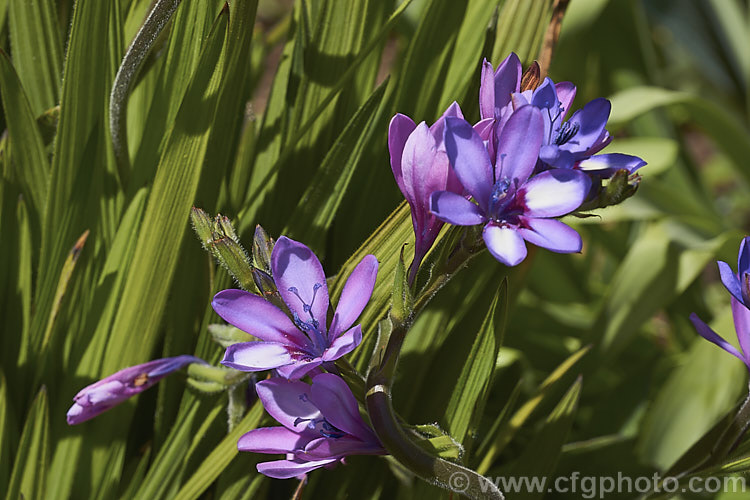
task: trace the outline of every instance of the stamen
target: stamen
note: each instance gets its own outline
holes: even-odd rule
[[[562,124],[562,125],[554,142],[557,145],[562,145],[566,143],[576,135],[580,128],[580,123],[574,123],[566,122]]]

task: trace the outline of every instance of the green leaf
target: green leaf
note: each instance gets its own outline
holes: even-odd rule
[[[201,55],[201,70],[191,83],[168,138],[147,204],[133,259],[124,288],[120,306],[112,328],[112,334],[105,358],[103,372],[114,372],[124,364],[136,363],[146,358],[153,347],[177,262],[179,248],[187,228],[188,217],[199,182],[209,136],[211,132],[210,124],[214,115],[223,71],[220,57],[227,33],[228,11],[223,11]],[[130,335],[134,331],[140,332],[138,336]]]
[[[412,319],[414,305],[414,301],[408,281],[408,276],[404,259],[404,251],[406,244],[401,247],[399,259],[394,276],[393,291],[391,297],[391,305],[390,315],[392,322],[396,324],[403,324],[410,323]]]
[[[654,87],[631,87],[610,97],[612,104],[612,113],[608,122],[611,127],[622,125],[647,112],[662,107],[680,104],[684,106],[693,122],[703,129],[726,153],[733,161],[738,174],[742,175],[746,180],[750,180],[750,169],[746,160],[750,155],[750,142],[748,138],[750,131],[737,117],[713,102],[686,92],[675,91]]]
[[[473,342],[470,353],[465,362],[461,373],[453,389],[452,395],[444,415],[449,434],[468,449],[470,449],[479,421],[483,414],[491,383],[497,357],[504,335],[508,304],[508,286],[506,277],[502,282],[496,293],[480,329]]]
[[[35,116],[19,79],[5,53],[0,50],[0,90],[5,118],[12,147],[12,163],[14,175],[18,180],[30,211],[37,239],[40,239],[41,222],[44,217],[48,188],[49,164],[40,132],[35,120]]]
[[[378,117],[385,107],[381,105],[388,81],[382,83],[354,115],[336,140],[321,164],[315,177],[308,185],[283,233],[304,242],[315,251],[319,258],[324,259],[323,249],[328,231],[361,158],[363,152],[370,139],[376,131],[373,125],[381,123]]]
[[[742,363],[695,334],[695,339],[681,364],[673,370],[666,382],[661,386],[646,414],[639,434],[638,447],[642,460],[661,468],[668,468],[696,441],[711,428],[717,419],[734,406],[741,393],[746,390],[744,368]],[[718,320],[711,324],[712,328],[736,344],[732,317],[728,307]],[[691,325],[685,324],[686,328],[692,329]]]
[[[556,393],[562,382],[567,380],[568,376],[584,355],[591,349],[589,345],[574,353],[556,368],[542,383],[535,392],[534,396],[525,402],[513,415],[507,424],[502,426],[493,443],[477,469],[480,474],[485,474],[493,464],[495,458],[510,442],[517,432],[543,402],[548,401],[550,396]]]
[[[536,432],[530,443],[526,446],[518,459],[511,468],[510,477],[549,477],[554,471],[557,462],[572,426],[580,397],[582,384],[580,376],[559,402],[547,419],[541,429]],[[514,493],[513,499],[541,499],[545,492],[530,489]]]
[[[12,459],[11,457],[12,451],[15,447],[16,433],[12,420],[12,410],[9,405],[10,401],[5,375],[0,369],[0,491],[8,491],[11,469]]]
[[[62,39],[59,31],[56,7],[54,0],[38,0],[34,1],[18,0],[10,0],[8,16],[13,60],[24,88],[27,90],[33,114],[38,115],[59,103],[62,55]]]
[[[257,427],[263,415],[263,408],[260,402],[256,402],[244,417],[211,452],[187,481],[181,487],[175,498],[188,499],[196,499],[207,489],[228,465],[237,454],[237,441],[243,434]]]
[[[552,15],[554,0],[506,0],[503,5],[498,17],[498,23],[495,43],[492,54],[492,61],[501,62],[511,51],[516,53],[525,67],[538,57],[546,31]]]
[[[48,460],[49,438],[49,420],[46,388],[42,387],[29,410],[28,415],[21,437],[14,463],[13,470],[6,496],[6,500],[16,500],[20,498],[42,498],[45,493]]]

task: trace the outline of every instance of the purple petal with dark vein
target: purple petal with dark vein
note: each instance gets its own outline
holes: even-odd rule
[[[499,119],[501,111],[511,100],[512,94],[519,91],[522,71],[521,63],[518,57],[515,53],[511,52],[500,64],[497,69],[494,76],[494,116]]]
[[[463,187],[475,198],[482,208],[486,212],[493,183],[492,166],[486,149],[482,140],[469,123],[462,119],[454,118],[446,118],[445,143],[446,150],[450,163],[453,167]]]
[[[291,364],[275,369],[280,376],[290,380],[298,380],[307,375],[312,371],[320,366],[323,362],[323,358],[316,358],[304,361],[296,361],[292,364]]]
[[[311,314],[318,323],[321,331],[325,332],[327,328],[327,312],[329,304],[329,298],[325,275],[319,260],[311,250],[303,244],[283,236],[277,240],[272,253],[271,264],[274,280],[284,301],[292,312],[297,314],[300,320],[309,322]]]
[[[582,241],[580,236],[575,230],[563,223],[555,219],[523,218],[525,227],[519,228],[519,234],[528,242],[540,247],[559,253],[573,253],[580,252],[582,247]]]
[[[584,152],[596,144],[605,129],[611,108],[610,102],[604,98],[597,98],[586,104],[584,108],[575,112],[568,122],[570,126],[578,127],[578,131],[570,141],[562,145],[560,149],[564,149],[574,152]]]
[[[234,344],[228,347],[221,363],[226,366],[242,371],[259,371],[277,368],[292,363],[293,359],[287,345],[271,342],[266,342],[259,341],[255,342],[246,342]]]
[[[495,96],[494,71],[491,63],[484,59],[482,66],[480,81],[479,98],[480,116],[482,119],[495,118],[494,112],[495,108]]]
[[[275,479],[285,479],[296,478],[301,479],[307,473],[315,469],[337,462],[339,459],[329,459],[325,460],[310,461],[296,460],[281,460],[258,463],[256,469],[262,474]]]
[[[395,179],[400,190],[405,194],[404,187],[402,169],[401,162],[402,164],[403,149],[410,134],[417,127],[412,119],[402,114],[398,113],[392,119],[389,126],[388,139],[388,144],[390,156],[390,162]]]
[[[576,86],[570,82],[560,82],[555,84],[556,94],[561,106],[563,110],[561,117],[563,120],[567,114],[576,95]]]
[[[573,211],[579,207],[590,189],[590,179],[586,175],[579,171],[564,169],[551,169],[535,176],[520,188],[517,196],[525,208],[523,215],[537,217],[554,217],[564,215]]]
[[[748,366],[748,363],[737,349],[730,344],[715,332],[693,312],[689,317],[690,320],[693,324],[697,332],[704,338],[741,360]]]
[[[374,434],[364,423],[360,415],[357,401],[346,382],[341,377],[328,373],[316,376],[313,380],[311,391],[312,402],[320,409],[321,413],[330,424],[352,436],[356,437],[363,441],[370,441],[374,440]]]
[[[286,314],[272,304],[258,296],[242,290],[228,289],[217,293],[212,302],[213,310],[226,321],[236,327],[262,340],[293,345],[300,347],[307,347],[311,345],[309,341],[290,320]]]
[[[311,436],[302,436],[300,433],[292,431],[284,427],[276,426],[278,427],[267,427],[254,429],[246,433],[240,437],[237,443],[237,447],[239,451],[243,451],[274,454],[279,453],[290,453],[295,451],[304,449],[307,444],[311,441]]]
[[[624,169],[631,173],[648,164],[639,157],[620,153],[609,153],[607,154],[601,154],[593,156],[578,163],[578,168],[583,171],[601,174],[613,174],[619,170]]]
[[[369,442],[364,442],[358,439],[351,437],[345,436],[337,439],[318,439],[310,442],[305,449],[305,454],[313,458],[317,458],[340,457],[352,455],[373,455],[384,454],[385,450],[379,445]]]
[[[735,329],[745,362],[750,370],[750,310],[741,302],[733,298],[731,300],[731,305]]]
[[[267,380],[256,383],[256,391],[266,411],[277,421],[291,431],[317,438],[317,432],[307,428],[307,422],[321,417],[320,411],[312,402],[310,398],[310,385],[298,381],[294,382],[281,378],[274,378]]]
[[[480,207],[460,195],[446,191],[440,191],[432,194],[430,201],[430,211],[439,219],[455,225],[468,226],[484,223],[486,220]]]
[[[525,244],[523,239],[515,228],[498,226],[491,224],[487,224],[483,231],[483,238],[488,249],[495,259],[506,265],[511,267],[517,265],[525,259],[527,252]]]
[[[726,262],[718,261],[717,264],[719,269],[721,281],[733,297],[740,301],[743,301],[742,291],[737,276]]]
[[[533,106],[524,106],[513,113],[498,138],[497,155],[495,166],[496,173],[495,180],[502,178],[514,179],[520,184],[526,181],[534,170],[543,140],[544,126],[540,110]]]
[[[333,341],[341,332],[347,329],[354,323],[370,300],[376,281],[378,269],[378,259],[373,255],[366,255],[355,268],[348,278],[339,299],[329,333],[329,340]]]
[[[333,340],[330,346],[323,352],[322,359],[324,362],[332,361],[341,357],[355,349],[362,342],[362,336],[361,325],[356,325]]]

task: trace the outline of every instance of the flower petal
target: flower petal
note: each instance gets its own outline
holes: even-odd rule
[[[292,381],[297,380],[309,374],[313,370],[320,366],[323,362],[323,358],[316,358],[304,361],[296,361],[293,363],[276,369],[278,375]]]
[[[310,442],[305,449],[305,454],[313,458],[319,458],[340,457],[352,455],[369,455],[384,454],[385,450],[380,445],[369,442],[364,442],[358,439],[347,436],[335,439],[318,439]]]
[[[480,224],[485,222],[485,218],[480,207],[460,195],[446,191],[440,191],[432,194],[430,201],[430,211],[439,219],[455,225],[468,226]]]
[[[503,177],[516,180],[519,184],[525,182],[534,170],[543,140],[544,126],[540,110],[533,106],[524,106],[513,113],[504,127],[498,138],[497,159],[495,165],[497,180]]]
[[[618,170],[625,169],[631,173],[648,164],[639,157],[620,153],[603,154],[595,155],[583,160],[578,163],[578,168],[583,171],[599,174],[612,175]]]
[[[499,118],[502,110],[511,100],[512,94],[519,91],[522,72],[521,62],[517,55],[512,52],[499,65],[494,76],[494,117]]]
[[[576,86],[570,82],[560,82],[555,84],[556,94],[562,109],[563,109],[561,117],[563,119],[565,118],[576,95]]]
[[[389,126],[388,139],[388,144],[390,156],[390,162],[395,179],[400,190],[405,194],[402,170],[402,159],[404,146],[409,136],[416,127],[416,125],[412,119],[405,115],[398,113],[392,119]]]
[[[300,460],[281,460],[258,463],[256,469],[262,474],[275,479],[285,479],[296,478],[301,479],[307,473],[315,469],[337,462],[340,459],[327,459],[325,460],[308,461]]]
[[[446,153],[462,185],[476,200],[482,208],[486,212],[493,181],[492,166],[486,149],[482,140],[469,123],[462,119],[456,118],[446,118],[445,141]]]
[[[536,217],[554,217],[566,214],[578,208],[584,200],[590,189],[590,179],[584,174],[575,170],[559,169],[551,169],[535,176],[520,188],[517,195],[525,208],[524,215]]]
[[[611,104],[606,98],[597,98],[586,104],[583,109],[577,111],[573,114],[568,122],[572,126],[577,126],[578,130],[573,139],[561,146],[564,149],[582,152],[586,151],[597,143],[602,136],[611,110]]]
[[[292,312],[298,316],[301,321],[309,321],[313,319],[319,323],[320,331],[325,332],[327,327],[327,312],[329,304],[329,298],[325,275],[319,260],[311,250],[303,244],[283,236],[277,240],[273,250],[271,265],[274,279],[282,298]]]
[[[329,373],[325,373],[316,376],[313,380],[311,391],[311,398],[314,404],[319,408],[322,415],[330,424],[352,436],[366,442],[377,441],[373,433],[364,423],[360,414],[357,402],[349,387],[340,376]]]
[[[226,321],[236,327],[262,340],[267,341],[295,345],[299,347],[309,346],[310,342],[293,324],[285,313],[272,304],[258,296],[242,290],[228,289],[217,293],[212,302],[213,310]]]
[[[731,304],[735,329],[745,362],[750,370],[750,310],[741,302],[733,298],[731,298]]]
[[[333,361],[350,352],[360,344],[362,340],[361,324],[356,326],[342,334],[332,341],[331,345],[324,352],[322,356],[322,361]]]
[[[281,453],[285,454],[304,449],[311,440],[310,436],[303,437],[300,433],[292,431],[284,427],[277,426],[253,429],[240,437],[237,443],[237,447],[239,451],[246,451],[260,453],[268,453],[272,454]]]
[[[494,112],[495,108],[495,96],[494,75],[494,71],[491,63],[485,58],[482,65],[481,75],[480,80],[479,99],[480,115],[482,119],[495,118]]]
[[[308,429],[307,424],[311,420],[320,418],[321,414],[319,410],[312,402],[310,398],[310,385],[299,381],[294,382],[281,378],[273,378],[256,383],[256,391],[266,411],[277,421],[291,431],[313,437],[318,437],[318,433],[312,429]]]
[[[350,327],[359,316],[369,301],[371,297],[376,281],[379,263],[375,255],[366,255],[352,272],[346,282],[338,302],[329,333],[329,340],[333,341],[341,332]]]
[[[529,227],[521,227],[519,230],[520,235],[528,242],[540,247],[559,253],[571,253],[580,252],[582,247],[582,241],[580,236],[575,230],[563,223],[555,219],[523,218],[524,225]]]
[[[289,349],[286,345],[272,342],[244,342],[231,345],[226,349],[224,357],[221,363],[226,366],[242,371],[259,371],[272,369],[287,365],[293,362]]]
[[[690,320],[693,324],[697,332],[704,338],[741,360],[747,365],[749,364],[744,358],[740,352],[715,332],[693,312],[689,317]]]
[[[740,245],[738,256],[738,268],[737,272],[738,276],[742,276],[746,273],[750,272],[750,236],[743,238],[743,239]]]
[[[435,141],[438,146],[438,150],[444,151],[444,140],[445,118],[449,117],[464,118],[463,114],[458,103],[454,101],[446,110],[442,115],[429,129]]]
[[[504,226],[499,226],[492,224],[487,224],[483,231],[483,238],[490,253],[499,261],[507,266],[511,267],[517,265],[525,259],[527,252],[524,240],[520,235],[515,228]]]
[[[732,270],[728,263],[719,260],[717,263],[719,270],[721,280],[725,287],[736,300],[743,301],[742,291],[736,274]]]

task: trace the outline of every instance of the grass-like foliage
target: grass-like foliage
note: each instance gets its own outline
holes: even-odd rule
[[[746,370],[742,362],[702,340],[688,318],[694,313],[736,346],[731,306],[714,261],[734,263],[741,239],[750,229],[750,9],[744,1],[511,0],[0,0],[0,236],[0,491],[9,499],[90,499],[412,498],[501,497],[481,476],[542,478],[674,476],[682,487],[692,479],[750,472]],[[539,88],[546,76],[578,86],[573,111],[600,96],[611,100],[609,151],[642,157],[648,164],[635,176],[622,169],[564,222],[583,237],[582,252],[556,253],[530,245],[521,264],[507,267],[480,245],[482,227],[512,211],[495,188],[477,227],[443,226],[410,269],[415,243],[409,206],[397,184],[389,155],[389,122],[398,113],[431,125],[456,101],[468,123],[479,123],[483,60],[495,67],[513,51],[525,69],[521,90]],[[270,479],[255,468],[269,457],[238,451],[238,441],[251,430],[278,425],[257,397],[283,383],[260,372],[222,367],[221,358],[252,337],[224,323],[221,301],[247,301],[317,338],[308,351],[328,373],[290,383],[358,400],[360,415],[348,414],[359,449],[334,469],[311,471],[303,481]],[[316,255],[325,271],[323,278],[306,282],[315,291],[327,284],[332,312],[359,308],[357,294],[375,288],[354,325],[361,325],[361,345],[335,359],[320,361],[338,348],[315,321],[294,312],[314,308],[283,271],[281,246]],[[113,409],[92,419],[82,398],[69,426],[65,416],[79,390],[111,375]],[[507,498],[581,498],[579,492],[503,491]],[[606,498],[665,497],[656,481],[650,489],[606,493]],[[560,147],[580,130],[572,125],[550,140]],[[446,121],[446,135],[466,133],[454,116]],[[320,431],[330,440],[340,439],[342,429]],[[741,268],[738,289],[750,293]],[[469,486],[451,482],[464,473]],[[708,339],[709,326],[695,323]]]

